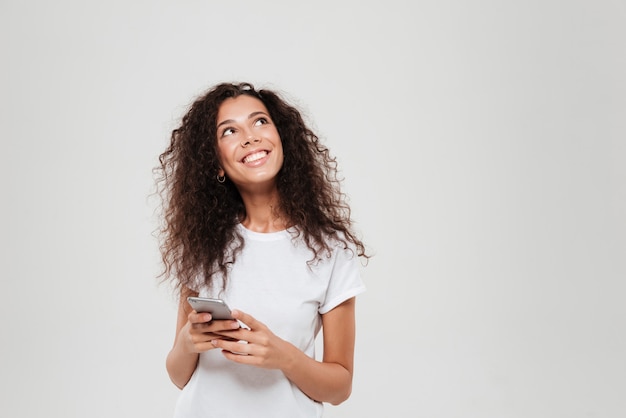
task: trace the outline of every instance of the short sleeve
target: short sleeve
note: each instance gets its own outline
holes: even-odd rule
[[[360,274],[358,259],[355,251],[350,249],[335,248],[334,261],[325,297],[323,302],[319,308],[319,313],[323,314],[327,313],[345,301],[364,292],[366,288]]]

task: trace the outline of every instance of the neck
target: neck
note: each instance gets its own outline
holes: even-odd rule
[[[241,220],[242,225],[251,231],[265,233],[282,231],[288,228],[289,224],[281,214],[279,209],[277,193],[259,195],[257,194],[242,194],[242,196],[246,210],[246,216]]]

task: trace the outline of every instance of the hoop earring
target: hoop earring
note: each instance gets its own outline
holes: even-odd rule
[[[225,181],[225,175],[222,176],[218,175],[216,177],[218,182],[220,183],[224,183]]]

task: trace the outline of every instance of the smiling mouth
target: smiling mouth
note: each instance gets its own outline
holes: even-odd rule
[[[243,158],[242,162],[245,163],[249,163],[254,162],[263,158],[267,155],[268,155],[268,151],[263,150],[265,151],[259,151],[248,155]]]

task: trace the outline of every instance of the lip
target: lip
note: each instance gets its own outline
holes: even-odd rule
[[[262,165],[269,157],[271,153],[271,151],[267,149],[257,149],[249,152],[244,155],[239,161],[243,164],[247,166],[255,166]],[[267,154],[261,158],[251,162],[245,162],[245,159],[254,154],[258,153],[260,152],[264,152]]]

